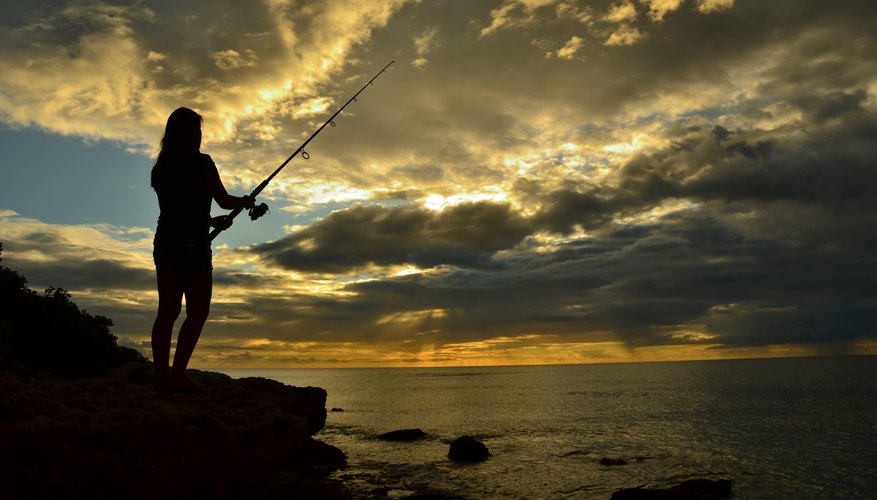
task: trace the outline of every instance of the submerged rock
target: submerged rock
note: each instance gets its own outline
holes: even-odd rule
[[[462,436],[453,441],[450,445],[448,456],[449,459],[456,462],[468,462],[483,461],[492,456],[487,447],[482,443],[469,436]]]
[[[382,440],[391,441],[410,441],[422,438],[426,436],[425,432],[418,428],[413,429],[405,429],[392,431],[378,435],[377,438]]]
[[[631,488],[619,490],[612,494],[611,500],[703,500],[722,499],[728,497],[732,490],[732,484],[730,480],[724,479],[717,480],[703,479],[691,479],[668,488],[659,489],[639,488]]]
[[[343,467],[343,453],[310,437],[324,427],[326,391],[317,387],[296,388],[271,380],[254,378],[235,380],[222,374],[192,370],[189,376],[201,384],[201,391],[181,394],[155,392],[151,365],[131,362],[100,377],[70,380],[44,374],[0,372],[0,436],[0,481],[5,498],[117,497],[121,496],[154,497],[230,497],[238,493],[252,497],[252,484],[266,484],[286,472],[318,489],[321,480],[315,480],[312,471]],[[291,464],[296,467],[294,473],[288,471]]]

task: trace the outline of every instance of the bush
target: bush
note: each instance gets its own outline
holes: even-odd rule
[[[70,293],[63,288],[49,287],[41,294],[30,289],[24,276],[4,266],[0,266],[0,359],[16,360],[69,377],[93,375],[127,361],[146,361],[137,351],[118,346],[116,336],[111,333],[112,320],[104,316],[92,315],[78,307],[71,299]]]

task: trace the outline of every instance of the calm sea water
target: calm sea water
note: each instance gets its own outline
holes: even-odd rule
[[[473,498],[607,498],[618,488],[638,486],[664,487],[691,478],[731,478],[737,498],[877,498],[877,357],[816,358],[590,365],[406,369],[331,369],[225,370],[232,377],[260,376],[299,386],[321,386],[329,392],[327,406],[343,408],[345,412],[332,412],[318,438],[346,451],[351,468],[338,474],[350,484],[366,491],[382,484],[395,497],[426,489]],[[494,457],[483,463],[460,466],[447,460],[448,442],[466,433],[486,443]],[[409,444],[377,441],[376,434],[404,428],[422,428],[429,437]],[[598,464],[602,457],[623,458],[628,464],[610,467]]]

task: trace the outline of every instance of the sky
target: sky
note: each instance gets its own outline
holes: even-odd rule
[[[297,156],[259,197],[272,211],[255,223],[242,215],[213,242],[215,286],[211,314],[191,365],[198,367],[343,367],[543,364],[877,353],[877,3],[863,0],[636,0],[234,1],[222,0],[124,1],[10,0],[0,14],[0,236],[3,264],[25,274],[32,288],[63,287],[89,312],[110,317],[121,344],[148,351],[157,300],[151,251],[158,206],[148,178],[167,117],[178,106],[192,107],[204,116],[202,152],[211,154],[230,193],[247,194],[388,62],[395,63],[308,146],[309,160]]]

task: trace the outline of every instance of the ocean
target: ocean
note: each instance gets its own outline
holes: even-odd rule
[[[345,410],[329,413],[326,427],[316,437],[345,451],[351,468],[335,473],[357,492],[380,491],[393,498],[428,492],[472,498],[607,498],[617,489],[636,486],[666,487],[690,478],[732,479],[736,499],[796,499],[877,498],[877,357],[863,356],[551,366],[371,369],[223,369],[232,377],[260,376],[299,386],[320,386],[328,391],[327,407]],[[458,465],[447,459],[449,442],[465,434],[482,441],[494,456],[481,463]],[[420,427],[428,436],[415,442],[385,442],[375,438],[382,432]],[[624,459],[625,465],[600,465],[603,458]]]

